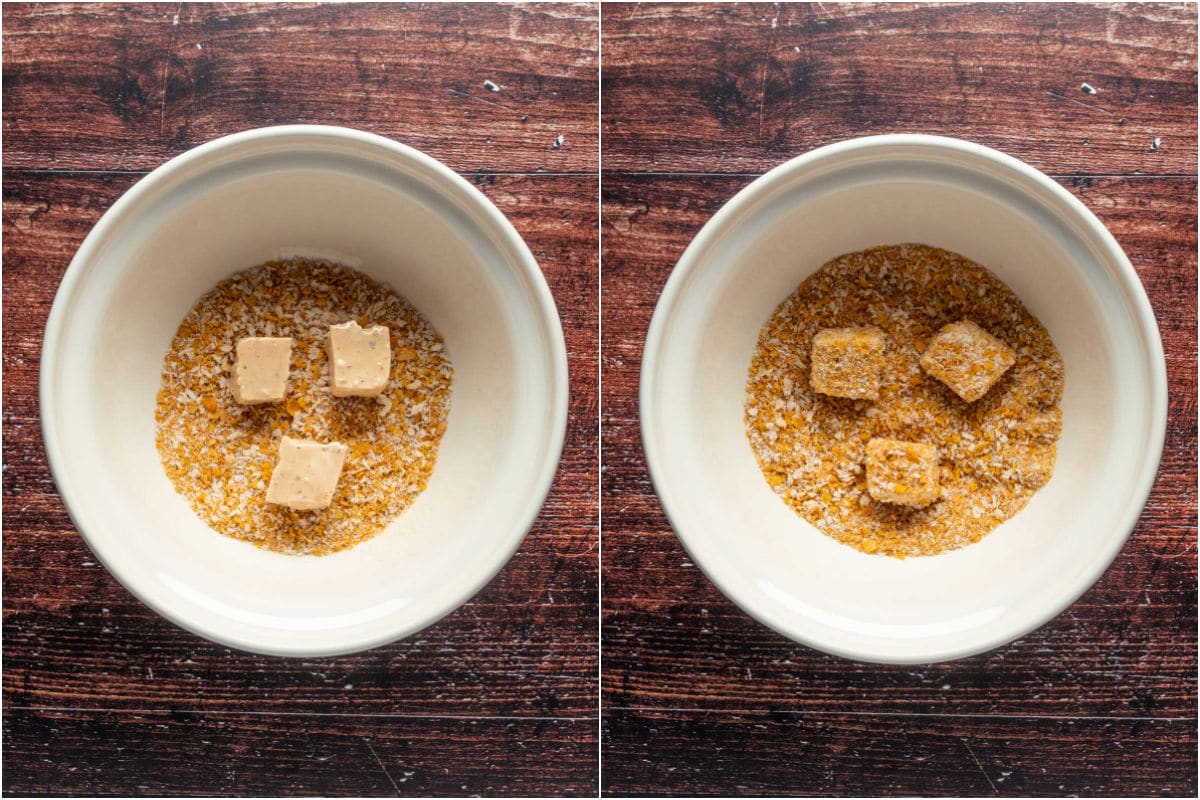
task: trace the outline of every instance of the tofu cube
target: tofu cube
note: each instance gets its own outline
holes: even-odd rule
[[[284,400],[290,369],[293,339],[286,337],[248,337],[238,340],[236,347],[236,362],[232,371],[230,387],[236,401],[240,404],[256,404],[278,402]]]
[[[922,369],[945,384],[966,402],[973,402],[984,396],[1016,361],[1015,352],[1002,341],[967,319],[944,326],[932,339],[920,359]]]
[[[295,510],[314,510],[328,507],[332,500],[344,463],[348,448],[337,442],[325,444],[310,440],[299,440],[284,436],[281,441],[277,461],[267,489],[266,502],[274,504],[283,505]]]
[[[884,361],[885,339],[882,331],[871,326],[857,328],[823,329],[814,336],[812,345],[810,382],[814,390],[820,393],[841,398],[878,400]]]
[[[339,397],[353,396],[374,397],[382,393],[389,379],[391,364],[390,339],[388,328],[378,325],[363,330],[355,320],[330,327],[326,342],[329,365],[330,384],[333,395]]]
[[[937,448],[927,444],[882,438],[875,438],[868,441],[866,467],[868,493],[875,501],[918,508],[929,505],[940,496],[938,453]]]

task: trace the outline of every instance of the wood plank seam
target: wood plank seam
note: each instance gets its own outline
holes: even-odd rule
[[[157,708],[129,708],[81,707],[38,705],[6,706],[6,712],[49,712],[103,714],[153,714],[169,711],[185,714],[216,716],[225,715],[274,717],[278,716],[304,718],[352,718],[462,721],[575,722],[597,720],[597,715],[571,716],[417,714],[405,713],[369,713],[299,711],[263,711],[232,709],[189,709],[165,706]]]
[[[1132,716],[1110,715],[1074,715],[966,713],[872,711],[830,710],[760,709],[701,707],[606,706],[605,712],[659,713],[741,715],[752,716],[765,714],[798,718],[809,717],[834,717],[893,718],[965,719],[1072,722],[1076,721],[1183,722],[1197,720],[1197,716]]]
[[[691,172],[671,171],[659,172],[653,171],[605,170],[600,173],[604,178],[627,177],[646,177],[680,179],[703,178],[758,178],[766,173],[756,172]],[[1101,179],[1192,179],[1198,177],[1198,173],[1106,173],[1075,172],[1071,173],[1042,173],[1051,179],[1064,180],[1088,178]],[[785,159],[780,164],[788,163]]]
[[[16,168],[3,168],[3,174],[43,176],[102,175],[127,176],[146,176],[153,170],[79,169],[69,168],[56,169],[48,168]],[[476,170],[456,172],[459,176],[466,177],[595,177],[600,173],[593,171],[504,171]]]

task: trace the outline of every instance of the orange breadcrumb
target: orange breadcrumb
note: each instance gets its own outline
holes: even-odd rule
[[[379,533],[424,490],[432,472],[449,411],[452,370],[439,335],[410,303],[361,273],[339,265],[304,260],[273,261],[231,277],[203,296],[182,322],[166,356],[156,409],[157,445],[166,474],[199,516],[218,532],[279,552],[325,554],[352,546]],[[342,476],[329,509],[301,513],[266,503],[265,496],[281,438],[285,436],[346,444],[349,448]],[[388,326],[393,350],[405,356],[393,359],[388,385],[378,398],[334,398],[330,392],[324,342],[329,326],[351,320]],[[234,346],[241,337],[292,337],[294,341],[290,388],[283,404],[238,406],[228,388]]]
[[[984,268],[959,255],[923,245],[878,247],[833,259],[808,278],[777,309],[762,329],[748,374],[744,419],[749,442],[769,485],[796,512],[826,534],[863,552],[900,557],[931,555],[975,542],[1023,508],[1035,491],[1050,479],[1061,429],[1062,359],[1046,331],[1004,284]],[[940,328],[968,317],[1011,347],[1016,362],[987,394],[970,404],[921,369],[919,358]],[[818,394],[809,382],[812,338],[823,329],[871,326],[884,331],[888,352],[876,401],[843,399]],[[868,443],[875,437],[921,443],[937,448],[939,499],[920,509],[875,501],[868,492],[865,463]]]

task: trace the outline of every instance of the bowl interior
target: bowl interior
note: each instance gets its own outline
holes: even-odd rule
[[[478,193],[437,163],[374,137],[294,132],[244,138],[183,157],[149,178],[99,225],[71,268],[79,273],[47,338],[52,365],[42,389],[49,448],[60,452],[55,471],[72,514],[100,559],[137,595],[181,625],[233,646],[266,652],[308,654],[348,651],[388,641],[421,628],[468,599],[509,558],[538,511],[557,463],[565,418],[565,354],[556,314],[536,265],[516,233]],[[154,411],[164,355],[180,322],[202,293],[234,272],[289,254],[327,258],[358,268],[408,298],[443,336],[454,371],[450,416],[429,487],[386,531],[359,546],[323,558],[278,555],[215,533],[194,514],[163,473],[154,442]]]
[[[684,544],[717,585],[753,615],[788,636],[828,651],[865,660],[924,662],[981,651],[1015,638],[1053,616],[1095,580],[1120,547],[1145,499],[1161,448],[1161,346],[1147,338],[1142,307],[1129,295],[1119,259],[1054,191],[992,158],[936,146],[874,146],[811,160],[804,169],[783,169],[756,184],[712,221],[683,258],[653,322],[643,377],[643,430],[656,486]],[[977,544],[942,555],[904,560],[870,556],[828,538],[793,512],[767,487],[742,427],[747,369],[762,325],[802,280],[833,257],[871,246],[920,242],[955,251],[989,268],[1011,287],[1050,333],[1065,360],[1064,428],[1053,477],[1024,510]]]

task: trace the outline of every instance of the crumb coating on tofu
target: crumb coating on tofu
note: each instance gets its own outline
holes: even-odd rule
[[[798,514],[830,537],[862,551],[900,557],[932,555],[976,542],[1022,509],[1051,476],[1062,426],[1063,361],[1047,331],[1026,309],[1012,291],[985,268],[957,254],[924,245],[885,246],[843,255],[822,266],[779,305],[761,331],[748,372],[744,411],[745,431],[769,487]],[[919,358],[940,328],[966,318],[974,321],[1013,349],[1015,362],[987,394],[970,404],[921,369]],[[888,348],[877,401],[842,399],[816,393],[810,383],[810,352],[814,336],[823,329],[875,326],[887,336]],[[924,443],[938,448],[940,497],[922,509],[878,502],[867,492],[866,444],[876,437]]]

